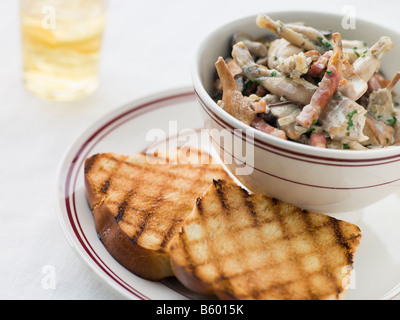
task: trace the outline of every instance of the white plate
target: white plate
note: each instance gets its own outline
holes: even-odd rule
[[[185,88],[158,94],[136,101],[117,109],[95,122],[76,139],[66,153],[59,170],[56,189],[56,199],[59,221],[70,244],[87,265],[103,280],[113,288],[128,298],[147,300],[167,300],[204,298],[186,290],[174,277],[160,282],[152,282],[139,278],[125,269],[110,256],[98,238],[94,226],[93,218],[85,197],[83,164],[86,158],[96,153],[109,152],[128,154],[144,152],[147,148],[155,143],[170,143],[169,148],[177,144],[187,143],[207,149],[209,148],[208,138],[201,135],[203,120],[192,89]],[[347,299],[355,300],[395,299],[400,293],[400,249],[400,217],[398,210],[400,203],[400,192],[366,209],[357,223],[361,228],[363,236],[355,261],[355,267]],[[166,132],[165,138],[160,134]]]

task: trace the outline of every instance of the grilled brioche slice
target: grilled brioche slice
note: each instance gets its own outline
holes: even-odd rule
[[[214,182],[204,195],[198,198],[193,211],[185,220],[181,229],[172,241],[170,252],[172,268],[176,276],[186,287],[198,293],[216,295],[219,299],[304,300],[343,299],[346,293],[346,283],[348,283],[355,253],[362,237],[358,226],[322,214],[302,210],[296,207],[260,194],[251,194],[234,183],[220,180]]]
[[[158,280],[173,275],[170,264],[169,252],[170,240],[179,229],[185,217],[191,212],[197,197],[205,192],[215,178],[229,179],[228,175],[220,165],[206,165],[190,163],[184,165],[167,160],[168,164],[149,164],[149,158],[142,154],[127,156],[111,153],[97,154],[87,159],[85,163],[85,176],[86,196],[94,217],[95,227],[103,244],[110,254],[126,268],[140,277],[150,280]]]

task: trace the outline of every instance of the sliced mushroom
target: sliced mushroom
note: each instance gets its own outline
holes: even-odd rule
[[[253,40],[253,39],[249,34],[245,33],[236,33],[233,37],[232,41],[234,46],[237,43],[242,42],[245,44],[251,54],[258,57],[262,58],[266,57],[268,53],[268,49],[266,45],[264,43],[257,41]]]

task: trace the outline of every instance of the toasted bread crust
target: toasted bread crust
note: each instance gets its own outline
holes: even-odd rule
[[[192,263],[188,263],[185,259],[188,255],[185,249],[185,243],[186,242],[182,241],[183,233],[182,229],[178,234],[176,234],[171,243],[171,247],[175,250],[174,259],[170,259],[172,270],[174,274],[179,280],[182,284],[192,291],[203,295],[207,295],[211,296],[215,294],[212,283],[208,282],[204,279],[202,279],[196,275],[194,268],[196,267]]]
[[[189,214],[196,197],[192,193],[202,193],[207,189],[209,176],[230,177],[219,165],[204,166],[200,165],[187,165],[173,164],[161,167],[147,163],[144,155],[125,156],[112,153],[95,155],[87,159],[85,163],[85,179],[86,197],[94,218],[96,231],[108,252],[124,267],[135,274],[145,279],[157,281],[174,275],[170,264],[169,251],[170,241],[182,222],[184,217]],[[188,190],[183,186],[196,183],[192,190]],[[174,181],[179,187],[174,188],[168,185]],[[160,180],[153,185],[152,177]],[[158,223],[162,223],[162,228],[156,227]]]
[[[123,266],[130,271],[148,280],[157,281],[167,277],[174,276],[170,264],[169,254],[165,252],[161,252],[144,248],[133,242],[121,229],[115,220],[114,216],[110,211],[105,204],[100,204],[93,212],[96,230],[103,244],[109,253]]]
[[[174,238],[171,244],[170,252],[172,269],[179,280],[188,288],[201,294],[214,294],[221,299],[255,299],[329,300],[344,299],[356,251],[361,239],[360,229],[355,225],[329,217],[320,213],[310,212],[268,197],[264,195],[248,194],[247,191],[232,183],[219,180],[214,183],[203,196],[199,198],[193,211],[185,220],[180,231]]]
[[[169,260],[169,254],[162,252],[157,252],[143,248],[132,241],[120,227],[116,221],[115,216],[106,205],[105,203],[100,203],[101,199],[96,195],[92,187],[91,182],[85,173],[86,198],[93,214],[96,231],[101,241],[109,253],[122,265],[130,271],[148,280],[157,281],[173,275]],[[94,156],[86,160],[85,171],[88,171],[90,164],[94,162],[98,155]]]

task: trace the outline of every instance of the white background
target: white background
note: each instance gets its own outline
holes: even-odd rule
[[[66,241],[58,222],[54,205],[54,189],[57,170],[65,151],[77,135],[102,114],[133,100],[160,91],[191,85],[190,66],[198,41],[212,29],[232,19],[245,15],[271,11],[300,9],[330,12],[341,14],[344,6],[351,5],[355,7],[357,16],[396,29],[400,31],[400,2],[395,0],[365,1],[330,1],[204,0],[111,0],[103,48],[101,68],[101,85],[98,91],[90,97],[75,103],[58,103],[37,98],[26,91],[22,83],[19,18],[16,0],[1,0],[0,5],[0,37],[1,41],[0,60],[0,299],[118,299],[122,298],[99,280],[77,256]],[[51,266],[55,272],[56,278],[55,288],[49,289],[41,286],[46,266]]]

